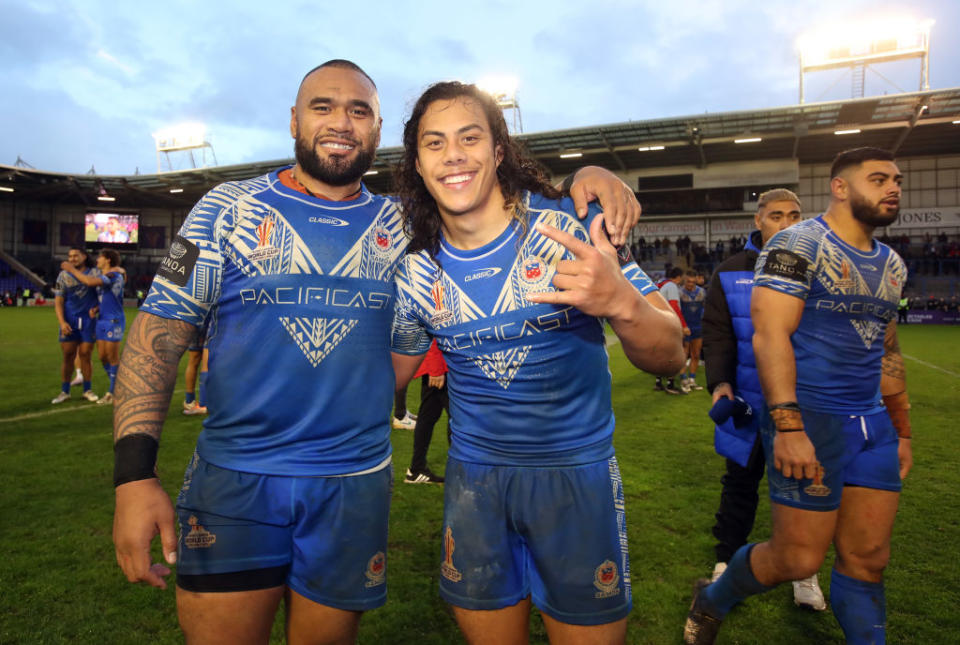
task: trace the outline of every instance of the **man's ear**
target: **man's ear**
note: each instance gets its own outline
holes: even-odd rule
[[[291,114],[290,121],[290,133],[292,138],[296,139],[298,127],[296,113],[296,106],[291,106],[290,110]]]
[[[840,176],[838,176],[831,179],[830,184],[831,192],[833,197],[841,201],[847,200],[849,196],[849,184],[847,180]]]
[[[495,153],[496,165],[499,166],[502,161],[504,157],[504,151],[503,146],[498,144],[495,148]]]
[[[422,173],[419,161],[419,159],[415,159],[415,168],[418,174],[422,177]]]

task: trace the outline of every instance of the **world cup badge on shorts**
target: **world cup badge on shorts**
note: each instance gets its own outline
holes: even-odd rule
[[[806,494],[815,497],[824,497],[830,495],[831,489],[823,484],[822,478],[824,474],[824,470],[822,466],[818,464],[816,472],[814,477],[812,483],[803,489]]]
[[[272,216],[268,213],[256,228],[256,232],[258,237],[257,247],[248,255],[248,259],[252,261],[258,261],[271,259],[277,257],[280,253],[280,249],[271,243],[270,238],[272,232],[275,226]]]
[[[434,283],[431,289],[431,296],[434,307],[434,312],[430,319],[431,324],[435,327],[438,327],[449,321],[453,315],[453,311],[447,308],[444,303],[445,287],[439,278]]]
[[[216,541],[216,535],[206,530],[203,526],[199,524],[196,516],[191,515],[188,520],[191,528],[184,540],[184,545],[191,549],[206,548],[211,547]]]
[[[378,552],[370,558],[367,564],[365,575],[367,578],[366,587],[372,587],[384,584],[385,582],[386,563],[385,554],[382,552]]]
[[[462,575],[453,564],[452,559],[453,553],[455,549],[455,541],[452,535],[452,530],[448,525],[445,530],[443,542],[444,548],[444,559],[441,565],[441,572],[444,577],[453,582],[458,582],[462,579]]]
[[[613,562],[609,560],[604,560],[595,570],[594,585],[599,591],[593,596],[596,598],[606,598],[618,595],[620,591],[618,585],[620,577],[618,571],[617,565]]]

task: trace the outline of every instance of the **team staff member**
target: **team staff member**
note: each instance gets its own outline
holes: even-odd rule
[[[116,376],[119,364],[120,345],[125,329],[125,315],[123,303],[125,272],[121,266],[120,254],[114,249],[104,249],[99,252],[96,263],[99,275],[88,274],[80,271],[70,262],[62,262],[61,269],[68,272],[77,280],[89,287],[96,288],[99,304],[95,309],[97,313],[95,327],[95,333],[99,358],[108,378],[108,390],[96,403],[101,404],[112,404]]]
[[[404,129],[404,156],[398,178],[411,249],[398,270],[393,345],[399,386],[409,380],[434,336],[448,366],[452,439],[446,472],[441,590],[468,642],[517,643],[527,639],[531,601],[540,608],[551,641],[562,642],[623,643],[632,602],[621,482],[612,444],[614,422],[610,400],[610,379],[601,317],[609,321],[630,360],[639,367],[663,374],[675,374],[683,363],[679,324],[653,284],[626,253],[621,271],[616,250],[604,236],[602,217],[594,215],[588,224],[593,247],[569,200],[563,201],[511,139],[496,101],[472,85],[444,81],[430,87],[418,100]]]
[[[54,307],[59,326],[59,339],[62,352],[61,377],[61,391],[50,403],[58,404],[70,399],[71,378],[75,361],[79,360],[79,366],[82,374],[83,398],[94,403],[99,398],[92,390],[92,371],[91,358],[95,333],[94,323],[89,312],[97,306],[97,295],[95,289],[76,278],[75,273],[97,278],[101,275],[99,270],[88,266],[88,257],[85,251],[76,247],[69,249],[67,263],[74,267],[75,274],[62,269],[58,276],[54,291],[55,296]]]
[[[163,587],[168,568],[150,563],[150,541],[159,532],[166,561],[177,561],[177,611],[188,642],[267,642],[280,599],[286,598],[288,639],[293,642],[347,642],[355,640],[361,613],[385,601],[387,519],[391,485],[389,411],[393,390],[389,345],[394,271],[407,246],[396,202],[370,193],[360,181],[373,159],[380,135],[380,107],[374,82],[352,62],[333,59],[306,74],[291,112],[290,132],[295,141],[296,164],[253,179],[223,184],[210,191],[192,210],[175,239],[132,328],[121,361],[114,418],[116,505],[114,535],[118,561],[128,579]],[[176,506],[182,539],[177,550],[173,508],[154,473],[158,442],[182,355],[205,323],[209,353],[208,414]],[[602,192],[630,226],[639,209],[631,192],[606,171],[591,171],[573,192]],[[258,374],[257,379],[238,379],[237,374]]]
[[[884,643],[886,616],[883,573],[890,556],[890,541],[901,485],[912,465],[911,436],[903,361],[896,335],[896,304],[907,277],[905,264],[893,250],[872,238],[875,228],[891,225],[898,218],[902,176],[891,153],[873,148],[860,148],[839,153],[830,172],[831,202],[825,214],[780,232],[769,241],[758,258],[751,309],[755,331],[753,345],[768,411],[760,422],[767,459],[773,521],[771,541],[740,547],[717,582],[699,581],[684,632],[686,643],[713,643],[722,617],[737,603],[780,582],[805,578],[818,570],[832,542],[837,555],[831,577],[831,606],[849,644]]]
[[[715,547],[716,559],[712,580],[718,578],[737,549],[745,544],[753,526],[758,502],[758,487],[763,476],[765,461],[755,419],[764,404],[752,346],[753,326],[750,317],[750,297],[753,287],[754,268],[760,249],[774,234],[802,220],[799,197],[788,189],[778,188],[759,195],[755,224],[758,229],[751,233],[744,249],[717,266],[708,288],[703,318],[703,332],[707,385],[715,404],[722,398],[733,400],[739,396],[754,409],[754,422],[743,428],[737,428],[732,419],[715,428],[715,443],[718,453],[726,457],[726,471],[721,480],[722,492],[713,532],[718,541]],[[826,604],[815,573],[811,578],[793,582],[795,604],[824,611]]]

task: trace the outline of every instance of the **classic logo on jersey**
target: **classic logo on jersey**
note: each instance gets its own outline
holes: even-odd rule
[[[508,389],[519,368],[523,365],[530,351],[532,346],[522,346],[488,354],[482,354],[474,358],[474,362],[488,378],[496,382],[504,389]]]
[[[811,484],[804,488],[804,492],[808,495],[816,497],[824,497],[830,495],[831,489],[823,484],[823,480],[824,470],[822,466],[818,464],[815,475]]]
[[[381,585],[385,583],[386,563],[385,553],[381,552],[377,552],[368,561],[365,573],[367,580],[364,587],[372,587]]]
[[[463,280],[465,282],[469,282],[481,279],[492,277],[500,273],[502,269],[499,267],[492,267],[479,270],[465,276]]]
[[[296,317],[297,318],[280,317],[279,320],[304,354],[313,367],[317,367],[330,352],[345,338],[356,325],[358,321],[354,319],[335,319]]]
[[[594,594],[594,598],[605,598],[614,596],[620,593],[618,585],[620,579],[617,566],[612,560],[605,560],[595,569],[594,580],[593,584],[599,591]]]
[[[455,541],[452,535],[452,530],[448,525],[445,530],[443,541],[444,553],[444,559],[441,565],[441,573],[444,577],[453,582],[458,582],[462,579],[462,575],[453,564],[452,559],[455,548]]]
[[[275,226],[273,217],[268,213],[256,228],[257,238],[257,247],[248,254],[247,258],[252,261],[259,261],[272,259],[276,257],[280,254],[280,249],[271,243],[270,238]]]
[[[161,261],[157,271],[157,275],[181,287],[186,285],[199,257],[199,247],[182,236],[176,235],[167,254]]]
[[[445,285],[438,279],[433,284],[431,288],[431,297],[434,307],[434,313],[430,318],[431,324],[435,327],[439,327],[450,320],[455,315],[453,311],[444,306]]]
[[[199,524],[196,516],[191,515],[188,520],[191,528],[189,532],[183,539],[185,546],[190,549],[209,548],[216,542],[216,535],[206,530],[203,526]]]
[[[805,281],[808,265],[808,261],[802,257],[790,251],[781,249],[776,249],[769,252],[762,270],[763,273],[798,281]]]
[[[308,218],[309,223],[327,224],[338,227],[348,226],[348,222],[340,219],[328,216],[313,216]]]

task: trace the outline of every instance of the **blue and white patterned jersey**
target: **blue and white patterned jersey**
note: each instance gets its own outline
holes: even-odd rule
[[[223,184],[210,191],[192,210],[163,261],[142,310],[155,315],[208,326],[209,370],[207,392],[209,413],[196,448],[203,459],[223,468],[264,474],[310,476],[350,474],[373,468],[390,457],[388,412],[393,398],[394,378],[389,349],[394,273],[407,245],[396,203],[362,189],[358,198],[340,203],[314,198],[282,185],[276,171],[253,179]]]
[[[693,290],[689,291],[684,287],[678,289],[679,293],[679,301],[682,313],[689,329],[697,331],[701,329],[704,310],[704,305],[706,297],[706,290],[699,286],[695,285]]]
[[[559,202],[538,195],[526,196],[529,227],[525,237],[519,225],[511,224],[498,238],[480,248],[468,251],[457,250],[442,240],[435,261],[426,251],[406,256],[397,274],[397,299],[392,342],[393,352],[414,355],[426,352],[434,336],[448,366],[448,387],[453,441],[449,454],[463,461],[497,465],[570,465],[594,462],[611,456],[614,421],[611,404],[611,382],[602,321],[572,307],[533,303],[525,298],[528,293],[555,290],[551,283],[558,261],[574,257],[562,246],[533,229],[539,220],[587,241],[587,231],[574,214],[570,199]],[[657,288],[632,260],[622,268],[626,276],[644,295]]]
[[[64,312],[68,321],[77,317],[89,317],[89,310],[98,305],[96,289],[85,284],[66,271],[61,271],[56,281],[54,291],[55,296],[64,297]],[[101,273],[97,267],[88,267],[82,271],[85,275],[97,277],[101,277]]]
[[[99,295],[99,318],[102,320],[118,320],[124,318],[123,300],[124,278],[123,274],[119,272],[110,272],[101,276],[103,286],[97,288]]]
[[[881,363],[886,326],[896,315],[896,305],[907,278],[905,263],[891,248],[875,240],[870,252],[860,251],[840,239],[820,216],[797,224],[777,234],[764,246],[756,264],[755,287],[767,287],[805,300],[801,321],[791,339],[796,358],[797,399],[801,407],[817,411],[840,414],[867,415],[883,410],[880,393]]]

